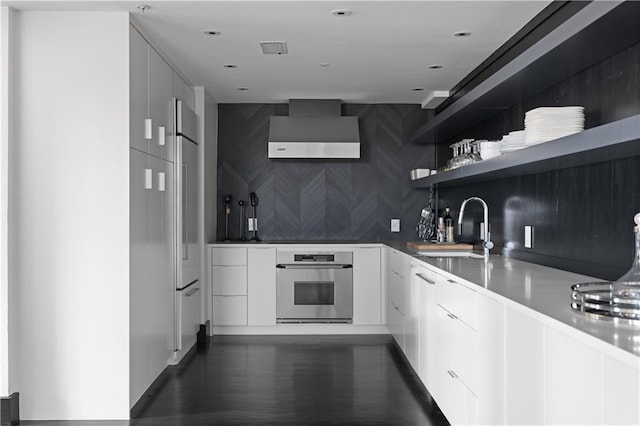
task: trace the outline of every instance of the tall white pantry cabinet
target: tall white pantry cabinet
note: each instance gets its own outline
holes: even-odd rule
[[[16,225],[14,234],[18,299],[18,354],[16,391],[20,392],[20,416],[22,420],[51,419],[85,420],[96,419],[128,419],[131,408],[166,366],[174,347],[174,228],[172,99],[175,95],[195,110],[195,93],[131,25],[129,14],[120,12],[67,12],[21,11],[16,14],[15,64],[11,68],[17,77],[15,123],[17,137],[14,191],[19,195],[15,203]]]

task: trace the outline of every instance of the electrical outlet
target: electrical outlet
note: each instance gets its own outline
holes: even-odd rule
[[[480,234],[479,238],[482,240],[484,240],[485,236],[485,226],[484,222],[480,222]]]
[[[400,219],[391,219],[391,232],[400,232]]]
[[[531,226],[525,226],[524,229],[524,247],[527,248],[532,248],[533,246],[533,232],[534,228]]]
[[[257,231],[257,218],[248,218],[248,231]]]

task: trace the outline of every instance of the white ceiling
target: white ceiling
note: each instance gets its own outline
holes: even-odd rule
[[[115,10],[128,11],[164,54],[194,86],[204,86],[220,103],[261,102],[286,102],[289,98],[336,99],[354,103],[422,103],[434,91],[449,90],[547,5],[549,1],[207,1],[32,1],[1,1],[20,9]],[[259,41],[287,41],[289,54],[285,55],[263,55]],[[337,17],[330,13],[337,9],[349,9],[351,16]],[[452,36],[457,31],[472,32],[471,36],[463,38]],[[145,3],[151,7],[142,15],[136,7]],[[208,36],[203,33],[208,30],[220,31],[222,35]],[[442,69],[430,70],[429,65],[443,65]],[[238,68],[225,68],[224,64],[235,64]],[[329,63],[327,68],[320,67],[320,63]]]

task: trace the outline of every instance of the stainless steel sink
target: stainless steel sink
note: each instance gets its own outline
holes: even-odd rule
[[[419,255],[429,257],[446,257],[467,258],[476,258],[480,259],[484,258],[484,255],[472,252],[462,251],[438,251],[429,250],[425,251],[417,251],[416,253]]]

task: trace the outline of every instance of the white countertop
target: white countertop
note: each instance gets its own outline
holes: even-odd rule
[[[443,271],[463,280],[475,290],[493,297],[497,296],[510,307],[517,309],[527,308],[541,314],[540,319],[547,322],[559,322],[567,326],[566,331],[578,338],[584,337],[585,333],[611,345],[601,345],[608,352],[625,358],[631,362],[640,362],[640,325],[625,324],[606,319],[596,319],[572,310],[570,306],[571,285],[586,282],[603,281],[598,279],[497,255],[491,255],[488,260],[471,258],[431,258],[413,254],[411,250],[403,249],[403,251],[428,265],[432,265]],[[636,356],[629,358],[615,348]]]

